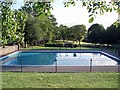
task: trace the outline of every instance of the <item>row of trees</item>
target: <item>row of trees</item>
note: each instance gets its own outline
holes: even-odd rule
[[[46,40],[50,43],[51,43],[52,41],[54,41],[54,40],[63,40],[64,43],[66,40],[70,40],[74,42],[74,41],[79,41],[79,45],[80,45],[80,43],[83,40],[87,42],[95,43],[96,44],[96,43],[99,43],[99,44],[108,44],[109,45],[109,44],[116,44],[119,43],[120,40],[120,30],[119,30],[120,29],[120,26],[118,26],[117,28],[115,24],[113,24],[109,27],[106,29],[101,24],[94,24],[87,30],[85,25],[75,25],[71,27],[68,27],[64,25],[56,26],[56,25],[54,25],[54,30],[52,26],[51,30],[49,29],[48,32],[45,32],[41,30],[45,30],[45,29],[42,29],[40,30],[40,28],[38,28],[38,27],[40,27],[40,25],[38,27],[37,28],[39,29],[35,29],[34,32],[35,32],[35,30],[36,30],[36,33],[34,33],[35,35],[33,35],[33,33],[31,34],[31,36],[30,35],[31,32],[29,32],[29,39],[30,41],[29,42],[31,42],[32,40],[31,40],[31,36],[37,36],[38,37],[38,39],[34,39],[34,41],[40,42],[41,40],[45,41]],[[45,26],[48,24],[45,24]],[[30,30],[32,27],[30,27]],[[26,29],[27,31],[30,31]],[[45,34],[45,37],[44,37]],[[45,44],[45,42],[44,43]],[[33,20],[32,20],[33,21]],[[37,21],[37,20],[36,21]],[[34,25],[34,24],[33,24]],[[40,32],[41,31],[41,32]],[[43,32],[44,32],[44,33]]]
[[[38,43],[41,44],[39,43],[45,44],[46,42],[46,41],[50,43],[53,41],[53,33],[57,24],[56,19],[53,15],[50,14],[50,9],[52,8],[50,3],[48,2],[36,2],[34,3],[26,2],[23,7],[21,7],[20,11],[24,11],[26,14],[26,22],[24,33],[25,33],[24,36],[24,41],[25,45],[29,44],[30,45],[38,45]]]
[[[25,3],[25,4],[20,10],[20,11],[24,11],[27,15],[26,21],[25,30],[24,38],[25,44],[34,45],[41,44],[39,43],[45,44],[46,42],[51,43],[53,43],[51,42],[55,40],[62,39],[64,43],[65,41],[66,40],[79,41],[79,45],[80,43],[80,42],[83,38],[86,33],[87,30],[85,25],[76,25],[72,27],[70,27],[70,28],[64,25],[57,26],[56,17],[55,19],[54,15],[52,15],[50,14],[50,10],[51,6],[50,3],[46,3],[42,2],[43,3],[37,2],[38,3],[34,3],[28,4],[30,3]],[[47,9],[48,13],[45,13]],[[38,6],[42,8],[37,8]],[[44,8],[45,7],[47,8]]]
[[[88,30],[87,37],[87,41],[93,43],[108,44],[108,45],[111,44],[116,44],[120,42],[120,24],[117,28],[115,24],[113,24],[109,27],[107,29],[103,29],[105,28],[101,25],[99,24],[95,24],[91,26]]]
[[[32,45],[37,43],[38,42],[43,41],[44,45],[46,40],[50,43],[51,41],[52,43],[53,37],[53,33],[55,25],[53,23],[49,18],[44,15],[41,15],[37,17],[33,17],[32,15],[28,14],[28,16],[26,17],[28,17],[26,22],[25,31],[24,37],[25,39],[24,40],[26,44],[28,44]]]
[[[5,2],[0,2],[1,14],[1,19],[0,19],[2,23],[1,33],[2,33],[2,43],[4,47],[7,44],[21,44],[23,43],[33,45],[37,44],[37,42],[41,42],[41,40],[44,45],[46,41],[50,43],[54,40],[62,39],[64,43],[65,41],[66,40],[79,41],[79,44],[86,36],[86,41],[94,43],[98,43],[105,44],[103,43],[111,44],[119,42],[120,37],[119,26],[117,27],[114,25],[113,25],[109,27],[105,30],[103,26],[98,24],[95,24],[90,27],[87,32],[86,26],[84,25],[75,25],[71,27],[68,27],[64,25],[57,26],[56,19],[53,15],[51,15],[50,11],[52,8],[51,3],[49,2],[25,2],[23,7],[20,8],[22,9],[16,10],[10,7],[14,4],[8,0],[3,1]],[[83,6],[87,6],[84,1],[83,3]],[[93,22],[93,18],[89,20]],[[99,4],[102,5],[102,4],[103,3]],[[115,35],[110,35],[113,34]]]
[[[59,25],[61,26],[57,27],[55,31],[56,32],[55,36],[56,34],[56,38],[54,39],[60,39],[58,40],[62,39],[64,43],[66,39],[67,40],[70,40],[74,42],[75,41],[79,41],[79,45],[82,39],[83,40],[85,35],[86,35],[87,30],[85,25],[75,25],[71,27],[68,27],[64,25]]]
[[[46,42],[50,44],[51,43],[55,40],[63,40],[64,44],[66,40],[70,40],[74,42],[75,41],[79,41],[79,45],[81,41],[81,40],[85,38],[84,37],[86,34],[87,30],[85,25],[77,25],[70,27],[65,26],[67,25],[63,25],[57,26],[56,24],[56,20],[54,16],[52,15],[48,18],[44,16],[34,17],[30,15],[28,21],[26,22],[25,31],[25,42],[30,45],[37,45],[41,43],[41,44],[45,44]],[[49,19],[50,18],[52,19]],[[54,21],[51,21],[52,20]]]
[[[40,21],[41,23],[40,19],[44,17],[45,18],[49,16],[50,14],[50,9],[52,8],[50,2],[47,3],[43,2],[33,2],[35,3],[27,2],[27,0],[24,4],[24,7],[20,8],[22,9],[16,10],[12,8],[13,2],[10,0],[3,0],[5,1],[0,1],[0,10],[1,16],[0,14],[1,18],[0,19],[1,23],[0,27],[0,31],[2,35],[2,44],[4,48],[6,46],[4,45],[11,44],[20,44],[26,42],[28,42],[27,37],[28,35],[26,30],[30,30],[27,28],[27,24],[28,26],[30,25],[29,20],[30,22],[30,19],[34,21],[35,23],[34,25],[31,29],[31,30],[33,33],[35,29],[33,27],[36,27],[35,24],[39,24],[35,22],[37,22]],[[44,24],[46,24],[45,21]],[[42,26],[45,27],[47,26]],[[46,22],[48,22],[47,20]],[[33,32],[32,30],[33,28]],[[43,16],[40,16],[41,15]],[[50,21],[49,22],[50,24]],[[36,36],[35,37],[36,39]]]

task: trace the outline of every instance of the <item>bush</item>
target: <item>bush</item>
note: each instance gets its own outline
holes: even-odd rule
[[[45,47],[63,47],[63,44],[45,44]]]
[[[45,44],[45,47],[67,47],[76,48],[77,46],[78,45],[70,44],[66,43],[68,44]]]
[[[64,47],[68,47],[75,48],[78,46],[70,43],[66,43],[64,46]]]

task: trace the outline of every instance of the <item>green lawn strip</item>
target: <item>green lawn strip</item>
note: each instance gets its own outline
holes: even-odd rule
[[[48,47],[36,46],[32,46],[28,48],[20,48],[20,50],[39,50],[37,49],[42,50],[82,50],[80,49],[84,50],[82,49],[89,50],[100,50],[100,48],[93,48],[83,47],[79,48],[81,47],[72,48],[60,47]]]
[[[5,88],[118,88],[118,73],[23,73],[17,72],[19,73],[15,72],[3,72],[2,75],[2,87]]]

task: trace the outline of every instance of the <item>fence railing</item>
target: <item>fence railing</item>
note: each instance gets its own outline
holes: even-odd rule
[[[101,59],[101,60],[89,58],[85,59],[83,58],[80,60],[76,60],[78,59],[74,60],[73,59],[69,60],[71,59],[65,60],[61,59],[61,61],[59,58],[59,60],[55,58],[54,60],[51,59],[47,61],[45,60],[41,60],[38,58],[33,58],[35,59],[28,57],[24,57],[26,58],[19,58],[11,60],[10,61],[3,64],[2,67],[2,71],[11,71],[28,72],[119,72],[119,67],[118,62],[114,61],[115,60],[111,61],[108,59]]]

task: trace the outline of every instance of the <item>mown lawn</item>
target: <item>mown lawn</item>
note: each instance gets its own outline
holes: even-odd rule
[[[32,46],[28,48],[20,48],[20,50],[39,50],[37,49],[42,50],[78,50],[82,49],[89,50],[100,50],[100,48],[96,48],[82,47],[70,48],[66,47],[68,48],[64,47],[51,47],[37,46]]]
[[[118,88],[118,73],[34,73],[30,72],[28,73],[12,72],[3,72],[2,75],[2,88]]]

